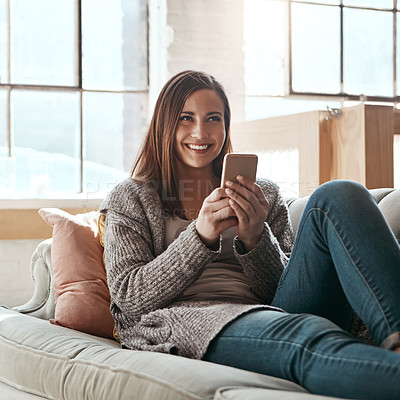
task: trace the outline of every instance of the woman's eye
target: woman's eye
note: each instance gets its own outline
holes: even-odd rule
[[[185,115],[181,116],[179,120],[182,121],[191,121],[192,119],[192,117],[188,115]]]
[[[218,116],[212,116],[208,119],[211,121],[221,121],[221,118]]]

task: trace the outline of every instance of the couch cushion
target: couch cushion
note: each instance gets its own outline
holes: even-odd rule
[[[378,189],[371,189],[370,192],[374,197],[380,209],[399,242],[400,242],[400,189],[384,188],[380,188]],[[289,209],[289,213],[295,235],[296,234],[301,217],[309,197],[304,197],[300,198],[285,198]]]
[[[30,393],[24,392],[16,388],[10,387],[12,386],[7,385],[0,381],[0,398],[4,400],[39,400],[44,398],[42,396],[38,396]]]
[[[218,388],[229,386],[251,387],[307,393],[304,389],[291,382],[233,368],[166,354],[134,351],[121,349],[117,342],[50,324],[46,321],[0,308],[0,381],[16,388],[51,399],[75,400],[85,398],[98,400],[123,399],[152,400],[157,399],[174,400],[213,399]],[[296,393],[291,393],[291,399],[296,399]]]
[[[286,391],[284,392],[280,390],[270,390],[266,393],[266,389],[256,388],[230,387],[226,388],[222,388],[218,390],[213,400],[290,400],[294,399],[299,400],[334,400],[338,398],[334,397],[328,397],[324,396],[312,395],[305,393],[298,393],[294,394],[290,392]]]
[[[397,189],[391,188],[378,188],[374,189],[371,189],[369,190],[371,194],[372,194],[376,201],[378,203],[388,195],[394,191],[398,190]]]
[[[289,209],[289,213],[293,229],[294,234],[296,234],[300,221],[304,209],[306,205],[309,198],[310,197],[302,197],[304,198],[293,199],[287,200],[288,207]]]
[[[399,243],[400,243],[400,190],[394,190],[384,197],[379,203],[379,207],[381,211],[386,219],[393,232]]]

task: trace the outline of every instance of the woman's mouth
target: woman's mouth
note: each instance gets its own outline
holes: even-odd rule
[[[211,145],[209,144],[195,145],[197,144],[185,144],[186,146],[187,147],[192,150],[200,151],[208,149]]]

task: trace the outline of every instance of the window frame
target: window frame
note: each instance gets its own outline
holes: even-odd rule
[[[309,1],[289,0],[288,5],[288,44],[287,97],[298,96],[309,98],[319,98],[344,99],[348,101],[354,101],[396,103],[400,102],[400,95],[397,95],[397,15],[400,11],[397,9],[398,5],[398,0],[393,0],[393,8],[357,6],[344,5],[342,0],[340,0],[340,4],[335,5],[331,4],[326,4],[316,1]],[[358,95],[345,92],[343,83],[344,73],[343,63],[344,59],[343,51],[344,45],[344,9],[352,9],[378,11],[392,12],[393,24],[393,96],[380,96]],[[292,49],[292,4],[306,4],[310,5],[340,8],[340,93],[309,92],[295,91],[292,84],[293,78]],[[264,96],[267,97],[276,97],[274,96]]]
[[[79,105],[80,119],[79,124],[80,144],[80,173],[79,192],[75,193],[78,195],[87,193],[84,188],[85,176],[84,165],[85,145],[83,127],[83,95],[90,92],[95,93],[138,94],[142,94],[149,95],[149,73],[149,11],[149,2],[146,1],[146,52],[147,73],[145,85],[146,89],[113,90],[111,89],[88,89],[83,87],[83,64],[82,59],[83,51],[82,28],[82,0],[75,0],[77,16],[75,20],[77,24],[75,32],[78,36],[75,50],[77,53],[77,65],[75,65],[78,84],[75,86],[35,84],[21,84],[11,83],[11,24],[11,0],[7,0],[6,4],[7,12],[7,23],[8,27],[7,48],[8,63],[7,67],[8,83],[2,83],[0,80],[0,89],[7,90],[7,110],[6,123],[8,147],[8,157],[13,157],[13,142],[11,120],[12,120],[11,105],[11,97],[14,90],[50,91],[63,92],[72,92],[79,93]],[[65,196],[69,196],[69,192],[65,192]]]

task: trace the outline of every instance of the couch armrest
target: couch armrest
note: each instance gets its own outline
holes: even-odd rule
[[[34,282],[34,292],[32,298],[26,303],[20,306],[14,307],[13,310],[40,318],[45,319],[49,319],[54,318],[54,306],[55,308],[54,292],[52,282],[51,249],[51,245],[52,239],[47,239],[39,244],[32,256],[31,263],[31,276]]]

